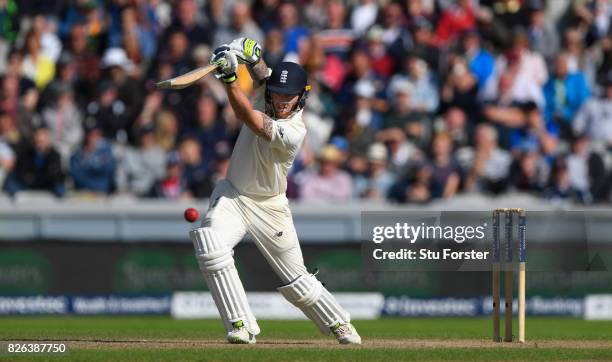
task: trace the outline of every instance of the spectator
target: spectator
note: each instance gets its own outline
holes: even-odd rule
[[[295,176],[299,179],[300,189],[300,197],[302,201],[309,202],[341,202],[351,200],[353,187],[350,175],[338,167],[342,157],[340,152],[335,146],[329,145],[323,148],[319,155],[319,165],[318,170],[307,170],[300,172],[304,174]]]
[[[84,130],[85,135],[83,144],[72,156],[70,160],[70,175],[74,182],[75,189],[102,194],[110,194],[114,189],[114,176],[116,165],[111,143],[102,137],[102,130],[97,122],[94,118],[90,118],[85,121]]]
[[[278,21],[283,32],[283,37],[285,42],[284,47],[287,55],[298,59],[302,48],[301,44],[304,39],[309,36],[309,30],[299,24],[299,20],[298,11],[295,4],[288,2],[282,4],[278,10]]]
[[[359,5],[355,6],[352,11],[350,19],[351,26],[353,30],[356,34],[360,36],[364,34],[375,22],[378,14],[378,7],[375,0],[361,0]]]
[[[144,11],[139,12],[137,7],[128,6],[121,12],[122,36],[122,42],[128,57],[133,63],[147,65],[156,52],[157,42],[154,30],[155,17]]]
[[[524,66],[521,60],[521,52],[515,49],[511,49],[496,61],[496,69],[493,76],[491,76],[485,86],[482,93],[482,99],[486,102],[494,102],[508,105],[512,103],[517,104],[531,101],[536,103],[540,108],[544,108],[545,102],[542,88],[543,84],[535,77],[522,70]]]
[[[335,136],[330,140],[330,144],[334,145],[340,151],[342,156],[341,158],[342,168],[348,172],[355,181],[361,178],[367,177],[368,173],[368,162],[365,154],[359,149],[354,149],[351,153],[349,150],[346,139],[340,136]],[[359,193],[356,189],[357,185],[355,184],[353,188],[354,193],[353,197],[359,198]]]
[[[408,173],[392,186],[389,192],[389,200],[400,203],[427,203],[432,199],[431,190],[431,178],[432,174],[430,166],[425,162],[422,161],[415,164]]]
[[[106,80],[100,82],[97,86],[97,99],[89,103],[86,108],[86,112],[87,117],[94,118],[100,129],[104,138],[111,140],[125,140],[130,126],[127,119],[125,103],[118,98],[117,87],[110,81]]]
[[[559,201],[568,200],[576,202],[585,202],[584,195],[581,191],[574,188],[571,181],[566,159],[562,158],[558,158],[555,163],[551,172],[551,177],[548,188],[545,193],[546,198],[555,201]]]
[[[400,175],[405,168],[412,163],[423,160],[423,152],[411,142],[408,141],[406,137],[406,133],[397,128],[391,128],[379,132],[376,136],[377,141],[384,143],[389,151],[389,169],[395,174]]]
[[[192,196],[196,198],[202,198],[209,197],[214,187],[215,183],[211,182],[211,178],[205,166],[202,161],[202,155],[201,146],[195,137],[185,137],[180,143],[178,148],[179,156],[183,163],[183,175],[187,187]]]
[[[313,30],[313,32],[318,32],[325,28],[327,24],[328,20],[327,9],[326,10],[327,0],[313,0],[304,6],[303,11],[304,17],[307,25],[309,29]]]
[[[39,35],[40,45],[40,50],[42,54],[53,62],[57,62],[62,50],[62,44],[56,33],[57,31],[57,21],[51,16],[47,17],[44,15],[40,14],[35,16],[34,17],[32,27],[35,33]]]
[[[368,149],[367,157],[368,163],[368,171],[367,175],[359,176],[355,178],[355,197],[378,201],[382,201],[386,199],[388,192],[395,181],[395,175],[390,172],[386,169],[387,163],[388,152],[385,146],[381,143],[373,143]]]
[[[531,102],[523,106],[525,121],[525,126],[514,130],[511,135],[511,147],[513,150],[526,144],[536,145],[541,152],[547,156],[553,156],[556,151],[559,134],[559,126],[554,122],[546,122],[541,112],[535,103]]]
[[[266,33],[278,25],[279,21],[279,7],[281,4],[281,0],[255,0],[252,5],[252,9],[256,23],[260,25],[262,29]]]
[[[137,129],[138,148],[128,148],[119,163],[116,175],[116,184],[118,192],[130,192],[139,196],[145,196],[150,193],[152,188],[156,181],[164,176],[165,172],[165,157],[163,152],[159,146],[155,143],[154,128],[153,124],[146,124]]]
[[[330,139],[329,144],[334,146],[340,153],[341,157],[340,158],[340,163],[341,165],[345,165],[349,157],[349,145],[348,140],[341,136],[335,136]]]
[[[471,73],[477,78],[479,89],[482,89],[493,72],[495,65],[495,59],[489,51],[482,47],[479,32],[472,30],[466,33],[463,40],[463,48]]]
[[[367,48],[371,58],[372,69],[373,69],[377,76],[383,79],[388,79],[393,74],[395,66],[394,60],[387,52],[386,46],[383,41],[383,30],[378,26],[373,26],[367,33]]]
[[[442,12],[436,31],[437,43],[442,46],[447,46],[457,37],[461,36],[467,30],[474,28],[476,20],[475,13],[471,0],[460,0],[455,4],[450,4]]]
[[[589,33],[596,39],[600,39],[608,35],[611,27],[612,6],[608,1],[596,0],[591,2],[591,7],[592,21],[590,25]],[[584,4],[576,4],[579,6],[584,6]]]
[[[2,80],[0,91],[0,109],[7,113],[12,117],[16,115],[19,107],[20,85],[20,78],[16,74],[12,74],[7,73],[2,77],[1,82]]]
[[[546,184],[549,178],[550,168],[548,164],[538,151],[539,151],[538,145],[530,140],[525,140],[517,149],[519,154],[513,161],[510,167],[509,180],[510,187],[515,190],[526,192],[530,192],[536,194],[545,190]]]
[[[275,28],[269,31],[266,37],[265,44],[265,51],[263,54],[263,58],[267,65],[272,69],[274,66],[282,61],[285,55],[283,33],[279,30]]]
[[[159,61],[158,68],[167,65],[171,67],[171,72],[160,79],[166,79],[166,77],[174,77],[189,72],[191,69],[191,63],[189,57],[189,44],[187,36],[184,33],[178,32],[171,33],[168,37],[166,46],[162,48],[162,51],[159,56]]]
[[[541,0],[531,0],[529,6],[530,14],[529,16],[530,22],[527,30],[530,42],[534,51],[542,55],[547,62],[551,62],[555,56],[559,51],[560,46],[559,41],[558,32],[545,16],[545,11],[544,2]]]
[[[359,125],[363,127],[369,127],[376,130],[381,128],[383,121],[382,116],[378,111],[373,108],[375,100],[375,96],[376,90],[372,82],[362,79],[355,84],[354,92],[355,96],[355,107],[357,112],[356,116],[356,120]]]
[[[431,131],[429,126],[430,120],[426,114],[414,108],[413,98],[415,89],[411,81],[399,79],[391,84],[392,103],[390,109],[386,115],[383,128],[386,130],[393,129],[398,129],[404,131],[410,141],[420,146],[425,146],[429,140]]]
[[[499,148],[498,143],[498,133],[491,125],[483,124],[477,127],[475,131],[475,145],[474,149],[465,149],[459,150],[457,156],[463,166],[464,171],[467,175],[465,183],[465,189],[471,191],[475,191],[499,193],[505,190],[509,169],[512,159],[508,152]]]
[[[28,190],[47,191],[52,192],[56,197],[61,197],[65,194],[64,175],[62,169],[60,155],[53,147],[49,131],[45,124],[39,124],[33,134],[33,142],[22,145],[17,154],[17,159],[14,172],[9,175],[5,185],[5,190],[12,196],[21,191]]]
[[[162,44],[168,44],[168,35],[176,33],[181,33],[186,35],[188,44],[192,47],[198,44],[205,43],[203,44],[212,45],[214,30],[210,25],[204,16],[204,12],[200,9],[197,0],[180,0],[176,6],[175,11],[176,16],[172,24],[167,28],[163,38]]]
[[[567,136],[571,135],[572,128],[571,124],[576,113],[589,96],[589,90],[585,78],[580,72],[570,73],[568,67],[568,59],[566,54],[558,54],[555,60],[554,75],[549,80],[544,87],[544,93],[546,101],[545,113],[548,122],[556,121]]]
[[[433,127],[435,132],[444,132],[448,133],[453,141],[453,149],[458,149],[468,145],[469,136],[472,132],[471,131],[472,126],[467,123],[467,118],[464,112],[460,109],[456,107],[452,107],[446,111],[442,118],[438,118],[435,122]]]
[[[485,121],[494,124],[498,131],[500,138],[500,143],[503,147],[507,148],[511,147],[511,136],[517,130],[525,127],[526,121],[525,115],[522,108],[526,104],[532,104],[539,105],[531,99],[517,99],[516,95],[525,96],[525,94],[516,89],[527,89],[523,87],[531,87],[528,83],[523,82],[520,86],[516,84],[521,81],[516,79],[516,72],[512,70],[517,68],[510,68],[500,76],[496,98],[490,99],[483,105],[482,114]]]
[[[76,89],[79,95],[83,95],[84,100],[79,102],[81,104],[86,104],[86,102],[95,96],[96,83],[100,77],[100,59],[96,52],[89,46],[84,24],[77,24],[70,29],[69,49],[70,53],[74,58],[74,62],[76,69]]]
[[[335,100],[343,105],[354,103],[354,98],[353,98],[355,87],[359,81],[369,82],[374,88],[375,96],[385,88],[383,83],[373,70],[371,63],[371,59],[367,51],[362,48],[356,48],[351,52],[349,67],[349,71],[341,82],[341,88],[336,94]]]
[[[75,27],[81,25],[86,32],[85,34],[88,39],[88,43],[91,45],[93,50],[98,50],[101,35],[105,33],[105,26],[104,15],[102,10],[103,8],[98,6],[96,2],[90,1],[77,1],[68,5],[59,27],[60,36],[64,37]]]
[[[607,199],[610,186],[610,181],[607,176],[603,160],[600,155],[592,151],[590,145],[590,141],[587,137],[581,136],[574,140],[571,154],[567,156],[567,167],[570,186],[580,195],[580,200],[585,203],[591,203],[595,200],[600,201]]]
[[[56,64],[56,70],[55,77],[49,84],[42,93],[41,100],[46,101],[53,98],[52,90],[56,89],[61,85],[66,85],[72,89],[75,94],[75,100],[80,108],[88,100],[89,90],[79,95],[81,89],[76,77],[76,70],[75,59],[70,53],[64,52],[59,57]],[[40,106],[45,106],[42,101]]]
[[[600,40],[600,49],[595,48],[594,51],[600,52],[601,57],[597,64],[597,68],[595,76],[598,82],[605,80],[610,72],[612,72],[612,37],[608,37]],[[594,78],[593,81],[589,81],[589,84],[595,89],[596,82]]]
[[[398,60],[405,52],[408,48],[409,40],[409,34],[406,28],[406,21],[403,10],[400,4],[396,2],[389,2],[382,8],[382,20],[383,32],[382,39],[387,47],[389,54]]]
[[[42,120],[36,109],[39,102],[39,91],[34,87],[27,89],[21,97],[16,119],[16,124],[18,131],[20,140],[26,142],[31,142],[34,131],[35,125],[40,123]]]
[[[336,130],[337,133],[345,136],[349,144],[350,150],[361,150],[365,149],[375,140],[376,132],[371,126],[362,126],[357,120],[357,114],[356,110],[346,110],[341,115],[339,124]],[[314,160],[314,154],[313,156],[313,162]]]
[[[197,138],[201,146],[203,164],[207,168],[211,165],[214,157],[217,144],[223,142],[228,142],[230,138],[225,127],[219,111],[219,107],[215,100],[210,95],[202,95],[197,102],[196,126],[189,133]]]
[[[568,60],[568,73],[575,73],[581,71],[585,71],[587,66],[587,57],[585,53],[585,40],[583,34],[578,28],[567,28],[564,34],[564,42],[563,47],[567,54]]]
[[[432,157],[430,169],[431,173],[431,178],[430,193],[432,198],[448,198],[454,196],[459,189],[460,181],[460,168],[452,156],[453,150],[453,145],[451,137],[448,133],[438,133],[433,137],[432,144]]]
[[[303,115],[303,117],[307,130],[306,136],[303,148],[307,147],[317,153],[328,141],[334,126],[333,111],[327,109],[329,102],[328,98],[329,96],[322,91],[320,84],[313,81]]]
[[[62,160],[62,164],[66,168],[68,164],[70,157],[82,141],[83,137],[83,133],[82,116],[74,101],[73,90],[67,85],[58,83],[56,89],[52,90],[54,96],[53,102],[43,109],[41,114],[43,120],[48,127],[52,142],[54,147],[60,155]]]
[[[541,89],[548,80],[548,71],[544,59],[542,55],[531,50],[528,35],[525,31],[519,28],[515,32],[513,39],[513,46],[496,62],[497,68],[497,74],[506,73],[512,74],[514,79],[513,88],[513,97],[519,101],[533,100],[541,106],[543,106],[543,101],[541,93]]]
[[[578,134],[585,134],[594,141],[600,142],[604,144],[608,147],[612,147],[612,73],[610,73],[603,85],[603,94],[599,96],[586,101],[575,117],[573,124],[573,131]]]
[[[304,51],[299,60],[310,73],[310,78],[318,80],[321,84],[334,92],[338,92],[343,85],[348,68],[344,61],[333,55],[327,56],[324,48],[319,39],[318,35],[314,35],[313,37],[305,39]],[[345,91],[342,89],[339,99],[343,99]],[[334,103],[330,102],[329,106],[334,107]],[[312,82],[314,86],[316,82]],[[348,89],[347,85],[344,89]]]
[[[432,114],[438,109],[439,101],[438,88],[435,80],[428,67],[427,63],[421,59],[414,57],[408,59],[407,65],[408,71],[408,80],[413,84],[414,88],[411,98],[412,107],[416,112]]]
[[[6,102],[16,102],[16,99],[10,99],[18,97],[12,92],[18,91],[22,92],[35,86],[34,82],[28,78],[23,76],[22,71],[23,57],[23,53],[13,46],[8,52],[6,62],[6,66],[2,75],[2,79],[8,78],[16,80],[16,86],[10,94],[6,94],[7,90],[3,88],[2,93],[4,99],[0,98],[2,101],[2,108],[8,111],[12,108],[6,106]]]
[[[248,37],[263,45],[264,35],[260,28],[252,20],[249,6],[243,2],[235,2],[232,7],[230,23],[226,26],[217,29],[215,33],[214,40],[211,46],[216,47],[222,44],[228,44],[234,39],[242,37]]]
[[[124,116],[127,128],[131,128],[140,112],[143,105],[143,98],[141,88],[136,80],[131,78],[128,73],[133,70],[134,64],[128,59],[124,50],[120,48],[109,48],[104,54],[101,65],[108,73],[108,79],[113,83],[117,90],[117,98],[122,101],[125,106]]]
[[[166,159],[166,168],[165,175],[162,179],[157,181],[151,193],[151,196],[166,199],[183,199],[191,197],[183,171],[183,164],[178,153],[176,152],[170,152]]]
[[[347,56],[352,46],[355,39],[355,35],[352,29],[346,27],[346,8],[341,0],[329,0],[327,4],[327,27],[316,34],[327,56],[334,56],[343,61],[347,59]],[[372,54],[372,56],[376,56],[376,54]]]
[[[461,57],[456,57],[451,60],[449,72],[442,87],[441,92],[442,109],[444,110],[450,107],[456,107],[461,109],[466,115],[474,115],[478,114],[480,106],[478,103],[478,85],[477,80],[474,75],[470,72],[465,59]]]
[[[172,112],[166,111],[165,110],[158,113],[155,118],[155,127],[156,141],[160,146],[165,153],[169,152],[175,149],[178,136],[179,132],[179,125],[177,119]]]
[[[413,43],[411,47],[404,47],[404,51],[401,55],[401,58],[405,58],[408,55],[412,55],[426,61],[431,69],[438,71],[440,64],[440,53],[438,49],[435,45],[435,36],[432,30],[432,25],[430,21],[422,17],[418,17],[412,20]]]
[[[31,30],[26,36],[24,47],[25,54],[23,59],[21,72],[26,77],[35,82],[36,86],[40,89],[42,89],[53,79],[55,71],[55,61],[42,52],[40,41],[39,34]]]
[[[435,5],[436,6],[435,2],[424,0],[407,0],[405,3],[405,7],[409,18],[408,21],[410,25],[415,18],[423,17],[431,20],[434,16]]]
[[[220,181],[226,178],[227,173],[231,154],[231,149],[223,147],[219,147],[216,154],[216,158],[213,167],[212,172],[209,173],[208,183],[212,186],[209,187],[213,188]]]

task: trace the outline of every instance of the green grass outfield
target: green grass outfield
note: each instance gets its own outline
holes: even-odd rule
[[[70,351],[68,355],[8,355],[5,350],[0,352],[0,359],[13,361],[30,360],[78,361],[89,360],[99,361],[118,360],[140,361],[145,360],[201,361],[206,360],[227,361],[231,360],[282,361],[292,360],[307,361],[331,360],[340,361],[450,360],[489,361],[498,360],[612,360],[612,322],[589,322],[578,319],[562,318],[527,318],[527,344],[490,342],[491,318],[420,318],[384,319],[373,321],[354,321],[364,340],[363,346],[339,346],[331,338],[323,338],[310,321],[259,321],[262,331],[256,346],[232,345],[225,344],[221,322],[217,320],[173,320],[168,317],[37,317],[25,316],[21,317],[0,317],[0,341],[65,341]]]

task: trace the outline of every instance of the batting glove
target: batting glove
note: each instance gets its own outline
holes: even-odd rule
[[[234,40],[229,44],[230,49],[236,54],[238,60],[241,64],[254,65],[259,62],[261,57],[262,49],[260,45],[254,40],[246,37],[242,37]]]
[[[228,84],[233,83],[236,79],[236,73],[238,65],[238,61],[235,53],[230,50],[229,46],[223,45],[215,49],[211,57],[210,64],[218,65],[214,75],[216,78],[221,79],[224,83]]]

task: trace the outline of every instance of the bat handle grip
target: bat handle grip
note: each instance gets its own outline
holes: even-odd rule
[[[169,89],[171,88],[171,84],[170,80],[164,80],[166,81],[157,82],[155,85],[157,89]]]

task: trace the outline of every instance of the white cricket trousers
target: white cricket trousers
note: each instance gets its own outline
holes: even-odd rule
[[[209,227],[232,250],[243,238],[247,232],[251,235],[257,247],[263,255],[284,284],[288,284],[301,275],[307,274],[297,235],[293,224],[292,215],[288,205],[288,200],[284,194],[268,198],[256,199],[239,194],[228,180],[222,180],[216,186],[211,196],[209,209],[202,223],[202,227]]]
[[[318,326],[323,334],[329,335],[333,326],[350,322],[350,316],[320,282],[306,270],[287,199],[285,195],[257,199],[239,194],[229,181],[224,180],[217,185],[212,195],[209,209],[200,228],[191,231],[191,236],[200,268],[210,289],[227,331],[231,331],[235,322],[242,320],[253,335],[259,334],[260,330],[246,298],[246,294],[234,265],[232,249],[248,232],[256,245],[281,280],[283,285],[277,289],[287,300],[297,307]]]

